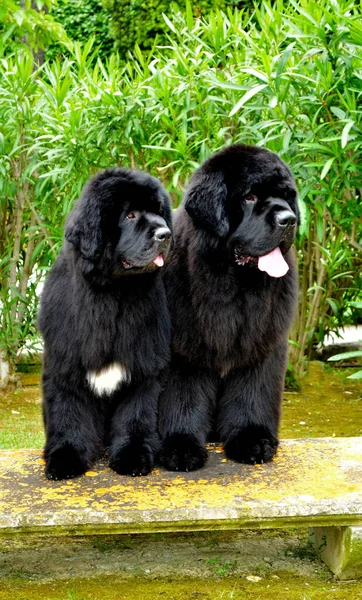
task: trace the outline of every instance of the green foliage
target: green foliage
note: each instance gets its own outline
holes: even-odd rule
[[[362,350],[354,350],[352,351],[346,352],[335,355],[329,358],[328,361],[338,361],[350,359],[358,358],[362,359]],[[362,379],[362,370],[359,370],[348,377],[348,378],[353,379]]]
[[[135,43],[143,50],[150,50],[156,42],[160,44],[167,44],[166,27],[162,14],[169,15],[171,7],[175,12],[185,12],[198,17],[205,16],[213,10],[253,4],[249,1],[239,2],[235,0],[195,0],[192,7],[184,0],[168,2],[167,0],[103,0],[103,4],[108,10],[111,17],[111,28],[115,42],[115,46],[122,56],[126,56],[127,52],[134,49]]]
[[[190,12],[164,18],[170,33],[167,52],[157,47],[145,57],[137,46],[131,59],[125,63],[114,55],[102,62],[97,58],[92,39],[84,45],[75,42],[70,59],[47,63],[35,73],[30,59],[23,55],[0,62],[0,197],[5,244],[0,248],[3,313],[0,336],[4,348],[14,355],[33,330],[36,305],[35,284],[49,267],[60,246],[64,219],[89,175],[102,168],[120,164],[144,169],[161,178],[178,204],[190,175],[211,153],[232,142],[256,143],[276,152],[292,166],[299,187],[302,222],[297,242],[301,279],[301,291],[297,323],[293,334],[292,363],[301,366],[305,355],[330,330],[358,319],[358,311],[351,308],[361,299],[362,204],[361,200],[362,124],[362,35],[360,6],[349,0],[300,0],[300,4],[267,0],[250,15],[242,11],[215,12],[205,19],[195,19]],[[16,249],[14,231],[22,204],[20,246]],[[31,269],[25,290],[22,275]]]
[[[216,558],[211,558],[207,560],[207,565],[212,572],[216,575],[220,577],[227,577],[231,575],[235,570],[237,566],[237,560],[223,562],[219,556],[214,557]]]
[[[35,50],[46,48],[48,44],[55,40],[67,48],[69,41],[63,27],[52,18],[47,12],[51,5],[51,0],[38,0],[34,8],[35,3],[30,0],[25,0],[24,4],[25,8],[22,8],[20,0],[2,0],[0,8],[0,55],[10,51],[15,51],[21,46],[24,48],[29,47]]]
[[[101,0],[57,0],[56,4],[52,7],[51,14],[55,21],[59,22],[64,28],[70,39],[86,43],[92,35],[95,39],[101,56],[108,56],[111,52],[113,48],[113,38],[110,33],[110,13],[103,6]],[[47,50],[46,57],[50,59],[54,58],[56,54],[64,54],[64,47],[59,44],[52,44]]]

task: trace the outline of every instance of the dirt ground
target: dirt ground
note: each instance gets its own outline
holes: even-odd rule
[[[0,600],[37,598],[67,600],[139,598],[201,599],[234,598],[301,599],[333,598],[353,600],[362,597],[362,589],[358,582],[337,582],[316,555],[308,543],[308,531],[304,529],[285,532],[275,531],[209,532],[190,534],[79,537],[50,539],[38,537],[0,539]]]

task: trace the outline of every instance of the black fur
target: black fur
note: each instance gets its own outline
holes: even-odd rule
[[[68,219],[62,250],[46,281],[42,295],[39,322],[45,345],[43,373],[43,409],[46,438],[44,454],[46,461],[46,474],[49,479],[63,479],[82,475],[105,447],[109,447],[110,467],[122,474],[143,475],[151,471],[159,445],[157,426],[157,406],[160,389],[160,374],[169,360],[171,328],[161,270],[153,261],[162,254],[165,259],[168,253],[171,233],[171,215],[169,197],[157,179],[140,172],[116,168],[100,173],[87,184],[80,199]],[[114,391],[95,392],[89,373],[97,373],[114,363],[123,365],[124,376]]]
[[[227,456],[239,462],[259,463],[271,460],[278,446],[278,427],[287,356],[287,336],[294,314],[297,289],[297,277],[291,245],[294,239],[298,216],[296,187],[290,170],[275,154],[257,147],[236,145],[225,149],[207,160],[193,176],[174,220],[174,245],[164,274],[164,278],[174,327],[173,351],[168,380],[160,401],[160,430],[163,439],[159,462],[171,470],[190,470],[201,467],[206,459],[205,442],[212,437],[222,441]],[[257,257],[266,255],[276,248],[280,249],[290,269],[283,277],[275,278],[257,268]],[[287,226],[277,224],[282,215],[289,217]]]

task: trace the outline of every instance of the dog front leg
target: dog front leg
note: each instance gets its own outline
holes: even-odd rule
[[[210,417],[215,406],[217,385],[216,380],[216,375],[207,370],[203,370],[174,357],[168,374],[166,386],[161,395],[159,425],[162,438],[162,446],[159,458],[160,463],[167,469],[173,471],[191,471],[201,468],[207,460],[207,453],[205,445],[210,428]]]

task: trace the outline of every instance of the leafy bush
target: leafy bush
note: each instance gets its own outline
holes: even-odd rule
[[[93,35],[99,48],[99,51],[102,56],[106,56],[110,54],[113,48],[114,42],[110,32],[110,13],[102,6],[102,0],[57,0],[57,3],[52,6],[51,13],[52,17],[63,26],[70,39],[86,43]],[[56,54],[64,54],[64,48],[58,44],[52,44],[47,51],[47,58],[50,59],[54,58]]]
[[[136,43],[142,50],[150,50],[155,43],[156,38],[158,43],[167,43],[167,37],[165,32],[166,28],[162,13],[169,14],[171,7],[177,12],[185,12],[185,1],[149,0],[103,0],[104,5],[108,10],[111,16],[111,28],[115,42],[115,46],[122,56],[126,56],[128,50],[133,50]],[[238,2],[234,0],[196,0],[193,4],[193,14],[198,17],[207,15],[212,10],[230,7],[240,7],[244,5],[252,5],[251,1]]]
[[[301,281],[301,292],[296,325],[292,334],[292,361],[298,373],[311,346],[321,340],[328,331],[359,318],[350,307],[361,299],[362,213],[361,191],[362,133],[362,31],[360,6],[349,0],[301,0],[301,4],[266,1],[249,16],[238,11],[212,14],[206,19],[194,19],[190,12],[166,19],[171,32],[167,52],[157,47],[146,59],[137,46],[132,60],[121,64],[116,56],[95,63],[91,40],[84,47],[75,42],[72,59],[45,64],[41,70],[33,72],[31,57],[20,56],[0,62],[0,177],[3,239],[0,270],[2,315],[0,325],[0,345],[13,357],[32,331],[37,298],[32,293],[35,283],[52,262],[61,242],[63,221],[89,175],[98,169],[119,164],[145,169],[164,180],[177,205],[191,173],[209,154],[234,141],[257,144],[276,152],[292,166],[299,187],[302,222],[297,242]]]

